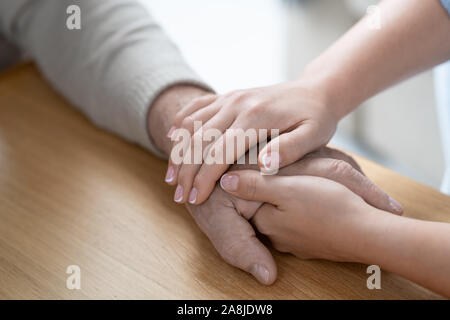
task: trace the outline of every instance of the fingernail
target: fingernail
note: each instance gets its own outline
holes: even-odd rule
[[[172,126],[169,131],[167,135],[168,138],[171,138],[173,134],[176,129],[176,127],[174,126]]]
[[[262,156],[262,163],[264,167],[265,170],[273,170],[278,169],[278,167],[280,163],[280,156],[278,152],[269,152],[271,153],[267,153]],[[273,167],[270,166],[272,165]],[[274,167],[277,166],[276,168]]]
[[[229,191],[233,191],[237,190],[239,178],[237,175],[230,175],[226,174],[224,175],[223,175],[220,181],[220,184],[223,189]]]
[[[169,166],[166,174],[165,181],[165,182],[169,182],[168,183],[173,181],[174,177],[174,168],[171,166]]]
[[[401,213],[403,212],[403,208],[401,204],[397,201],[394,199],[390,197],[389,202],[392,209],[397,212]]]
[[[259,264],[254,264],[251,268],[251,274],[261,282],[265,284],[267,284],[269,281],[269,271],[263,266]]]
[[[197,198],[197,196],[198,192],[196,188],[194,187],[191,191],[189,195],[189,203],[194,204],[196,202]]]
[[[181,202],[183,198],[183,187],[180,185],[178,185],[175,192],[174,199],[175,202]]]

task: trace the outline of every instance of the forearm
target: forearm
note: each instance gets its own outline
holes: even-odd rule
[[[360,262],[379,265],[383,269],[400,275],[410,280],[450,298],[450,279],[448,275],[450,268],[450,224],[417,220],[393,215],[376,209],[372,209],[371,218],[365,220],[364,235],[364,246],[360,256]]]
[[[366,17],[359,22],[327,50],[308,65],[300,79],[326,93],[326,98],[338,118],[342,118],[367,99],[388,87],[400,81],[440,63],[450,58],[450,19],[447,13],[438,0],[425,1],[421,0],[384,0],[379,6],[382,25],[380,29],[374,30],[369,28]]]

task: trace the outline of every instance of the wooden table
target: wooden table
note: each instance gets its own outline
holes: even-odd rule
[[[279,269],[279,277],[274,285],[267,287],[259,284],[247,274],[226,264],[195,224],[186,210],[172,202],[172,190],[163,181],[166,164],[145,151],[95,127],[52,90],[32,65],[23,65],[0,76],[0,299],[15,299],[145,298],[214,299],[324,299],[438,298],[440,297],[396,275],[382,273],[382,290],[368,290],[366,286],[366,265],[317,261],[303,261],[287,254],[274,253]],[[367,160],[357,157],[368,176],[389,193],[404,204],[407,216],[418,218],[450,222],[450,198]],[[77,264],[81,269],[81,290],[67,290],[66,285],[66,267]]]

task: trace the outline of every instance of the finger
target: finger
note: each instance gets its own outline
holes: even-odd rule
[[[228,169],[235,162],[242,159],[244,163],[257,164],[257,153],[256,146],[261,137],[256,130],[250,129],[249,131],[246,124],[238,120],[236,120],[211,146],[203,164],[196,174],[193,182],[193,186],[198,192],[196,203],[199,204],[206,200],[213,189],[217,181]],[[245,158],[247,151],[249,151],[248,159]]]
[[[235,197],[232,197],[232,202],[235,209],[238,213],[238,214],[242,216],[247,220],[248,220],[252,219],[254,215],[257,211],[262,205],[263,203],[259,201],[250,201]]]
[[[165,182],[171,185],[176,185],[177,181],[177,174],[179,169],[179,165],[183,160],[186,154],[189,149],[191,136],[188,131],[182,128],[177,128],[173,133],[171,137],[172,143],[172,148],[169,157],[168,164],[168,168],[166,173]]]
[[[220,180],[220,185],[222,189],[231,194],[242,199],[266,202],[276,206],[288,197],[290,192],[289,191],[291,188],[282,181],[286,179],[286,177],[272,176],[263,175],[259,172],[254,170],[241,170],[239,171],[234,171],[225,173]]]
[[[216,104],[211,105],[206,107],[194,112],[194,113],[187,117],[182,121],[181,129],[185,129],[192,135],[194,132],[195,126],[198,122],[201,126],[201,124],[206,122],[212,117],[220,110],[220,106]],[[178,182],[178,173],[181,166],[180,164],[176,164],[172,161],[172,157],[169,156],[168,167],[165,180],[168,184],[172,185],[176,185]]]
[[[207,236],[223,259],[228,263],[245,271],[253,275],[262,284],[269,285],[273,283],[277,276],[277,268],[274,260],[270,252],[258,239],[250,223],[236,212],[233,207],[223,207],[218,211],[216,207],[209,210],[201,210],[205,208],[188,206],[190,212],[201,229]]]
[[[362,174],[365,175],[358,163],[350,156],[341,151],[336,149],[328,148],[330,150],[331,156],[330,158],[333,158],[342,160],[347,162],[354,168]]]
[[[189,131],[192,136],[196,130],[198,130],[205,124],[215,115],[220,111],[221,105],[215,101],[215,102],[198,110],[184,118],[181,123],[181,127]]]
[[[327,142],[326,138],[321,136],[315,126],[308,121],[292,131],[284,133],[279,136],[272,139],[260,152],[258,158],[258,164],[262,171],[266,173],[276,173],[280,167],[284,167],[300,159],[308,153],[318,148]]]
[[[307,158],[281,170],[279,175],[302,175],[315,176],[330,179],[343,185],[361,197],[369,204],[383,210],[396,214],[402,214],[403,209],[399,203],[393,199],[359,171],[347,162],[339,159],[325,158]]]
[[[217,95],[213,94],[209,94],[194,99],[184,107],[180,110],[177,113],[174,121],[173,126],[169,132],[168,136],[169,136],[170,132],[176,128],[180,128],[184,119],[192,114],[198,110],[203,108],[209,105],[215,101],[218,97]]]
[[[208,150],[209,145],[214,143],[209,140],[219,136],[234,122],[234,115],[230,109],[225,108],[222,109],[193,134],[191,141],[192,150],[191,155],[187,154],[185,158],[177,171],[175,179],[178,181],[179,191],[178,197],[174,198],[176,202],[183,203],[188,201],[192,204],[199,204],[208,198],[214,187],[217,180],[220,176],[213,180],[204,181],[207,187],[202,186],[200,194],[200,189],[198,184],[193,187],[194,179],[201,167],[205,165],[203,159],[203,154],[205,150]],[[198,199],[201,193],[202,201],[199,203]],[[211,132],[215,134],[208,136]]]
[[[342,160],[347,162],[354,168],[364,175],[364,173],[359,165],[352,157],[341,151],[337,149],[335,149],[331,147],[326,146],[321,148],[306,155],[305,155],[304,159],[307,158],[332,158]]]

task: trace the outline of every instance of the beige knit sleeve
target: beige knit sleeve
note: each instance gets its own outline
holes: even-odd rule
[[[3,33],[37,63],[41,71],[54,87],[58,91],[92,120],[96,125],[115,133],[128,140],[139,144],[157,154],[162,156],[149,138],[146,116],[153,101],[162,90],[177,83],[188,83],[208,88],[188,66],[175,46],[143,6],[135,0],[16,0],[12,1],[0,1],[0,26]],[[79,5],[81,16],[81,29],[69,30],[66,25],[68,5]]]

